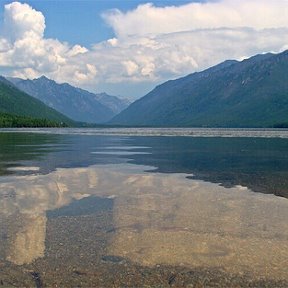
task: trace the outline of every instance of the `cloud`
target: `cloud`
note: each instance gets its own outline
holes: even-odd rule
[[[227,59],[242,59],[258,53],[269,52],[279,52],[288,48],[288,1],[284,0],[273,1],[261,0],[222,0],[213,2],[197,3],[192,3],[180,6],[156,7],[152,4],[143,4],[130,11],[124,12],[117,10],[112,10],[103,14],[104,21],[111,26],[115,33],[115,37],[102,42],[96,43],[89,49],[80,45],[73,46],[55,39],[48,39],[44,37],[45,25],[45,18],[43,14],[26,4],[15,2],[5,5],[3,28],[0,37],[0,68],[11,76],[26,78],[35,78],[43,74],[59,82],[68,82],[74,85],[93,90],[105,90],[110,93],[140,96],[144,94],[155,85],[161,82],[207,68]]]
[[[173,6],[167,7],[156,7],[151,3],[138,6],[135,10],[129,11],[125,13],[117,9],[111,10],[103,14],[105,21],[112,27],[119,38],[151,34],[155,35],[203,29],[231,28],[248,27],[258,29],[288,27],[288,17],[287,19],[288,8],[287,1],[279,0],[278,1],[256,0],[249,1],[245,0],[223,0],[218,2],[192,3],[177,7]]]
[[[18,2],[13,2],[13,3],[5,5],[4,31],[6,37],[12,41],[19,39],[28,38],[42,38],[44,33],[45,27],[45,19],[42,13],[37,11],[33,9],[27,4],[22,4]]]

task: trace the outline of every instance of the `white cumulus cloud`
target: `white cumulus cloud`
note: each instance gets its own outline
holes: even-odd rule
[[[28,39],[38,39],[42,38],[44,33],[45,27],[45,19],[42,13],[37,11],[33,9],[27,4],[22,4],[18,2],[13,2],[13,3],[5,5],[4,30],[4,35],[8,40],[12,42],[23,39],[23,40]]]
[[[72,64],[75,57],[88,51],[84,46],[76,45],[71,47],[66,43],[62,43],[55,39],[44,39],[45,23],[45,17],[41,12],[37,11],[27,4],[23,4],[19,2],[13,2],[13,3],[5,5],[3,26],[2,33],[0,37],[0,67],[4,67],[10,71],[10,76],[26,78],[33,78],[38,77],[44,74],[53,78],[67,79],[61,72],[63,68]],[[82,77],[82,80],[91,77],[90,75],[96,75],[95,71],[86,63],[82,63],[75,66],[79,69],[75,69],[72,81],[79,79],[79,72],[84,66],[84,71],[88,71],[86,77]]]
[[[107,24],[111,26],[114,32],[114,37],[100,43],[96,43],[89,49],[80,45],[73,46],[55,39],[48,39],[44,37],[45,25],[45,18],[42,12],[34,10],[30,5],[17,2],[5,5],[4,16],[0,38],[0,68],[11,76],[16,76],[26,78],[35,78],[43,74],[60,82],[68,82],[74,85],[99,91],[106,90],[110,93],[140,96],[144,94],[156,84],[172,78],[176,78],[193,72],[202,70],[227,59],[240,59],[264,52],[279,52],[288,48],[288,0],[283,0],[221,0],[202,3],[194,3],[178,6],[157,7],[152,4],[143,4],[130,11],[124,12],[117,10],[108,11],[102,15]]]
[[[103,14],[104,19],[111,25],[118,37],[127,37],[135,35],[159,34],[163,34],[203,29],[230,28],[249,27],[257,29],[288,27],[288,4],[286,0],[271,1],[263,0],[223,0],[217,1],[201,3],[192,3],[180,6],[156,7],[151,3],[140,5],[134,10],[126,12],[122,12],[117,9],[111,10]]]

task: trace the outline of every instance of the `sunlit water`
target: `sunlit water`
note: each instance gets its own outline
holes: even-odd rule
[[[252,131],[241,130],[241,134],[219,135],[225,130],[204,131],[192,137],[179,136],[178,130],[169,129],[169,138],[160,135],[160,130],[141,130],[141,136],[123,135],[123,130],[119,130],[119,135],[107,135],[107,130],[103,130],[104,135],[99,135],[100,130],[54,129],[32,133],[0,133],[0,239],[0,286],[53,287],[128,287],[172,287],[216,287],[264,287],[288,287],[288,202],[287,198],[288,142],[285,131],[263,131],[263,136],[258,129],[255,136]]]

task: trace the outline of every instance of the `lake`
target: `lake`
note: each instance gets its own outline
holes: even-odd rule
[[[288,287],[288,130],[234,129],[127,129],[68,129],[42,129],[0,130],[0,286],[7,287]]]

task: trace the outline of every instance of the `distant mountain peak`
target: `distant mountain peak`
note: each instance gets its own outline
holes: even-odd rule
[[[107,121],[128,106],[127,102],[114,96],[102,93],[101,96],[87,91],[80,88],[74,87],[67,83],[58,84],[57,82],[48,78],[44,75],[40,77],[32,80],[25,80],[10,78],[14,85],[28,94],[40,100],[46,104],[74,120],[77,121],[93,123],[102,123]]]
[[[53,80],[48,78],[44,75],[40,76],[42,77],[36,78],[32,80],[27,79],[26,81],[32,81],[46,83],[53,83],[57,84],[56,81]]]
[[[38,80],[49,80],[47,81],[52,80],[48,78],[44,75],[42,75],[42,76],[38,78]],[[35,79],[37,80],[37,78]]]

